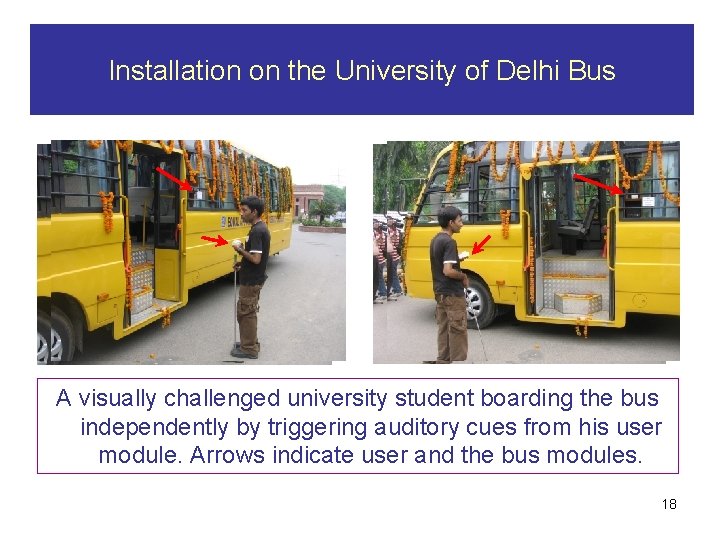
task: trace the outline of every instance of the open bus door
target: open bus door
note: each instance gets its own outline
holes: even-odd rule
[[[581,179],[583,177],[608,186],[614,185],[616,181],[614,163],[610,160],[597,160],[588,166],[567,162],[555,165],[540,165],[534,168],[531,179],[524,184],[526,217],[523,223],[526,256],[524,265],[526,289],[526,315],[542,317],[549,322],[567,320],[585,322],[589,320],[602,321],[612,325],[615,318],[615,282],[612,264],[615,256],[614,228],[615,210],[615,199],[608,190]]]
[[[168,153],[157,147],[135,143],[131,153],[124,154],[121,163],[123,171],[124,187],[128,196],[128,226],[131,240],[130,261],[125,262],[131,266],[132,300],[130,308],[126,310],[125,327],[133,326],[182,301],[182,286],[181,249],[183,233],[181,223],[185,197],[178,185],[157,171],[157,167],[179,179],[183,178],[183,165],[181,153]]]

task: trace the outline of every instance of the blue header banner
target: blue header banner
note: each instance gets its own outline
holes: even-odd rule
[[[313,114],[402,114],[437,115],[512,114],[633,114],[686,115],[694,113],[693,90],[694,58],[692,25],[31,25],[31,114]]]

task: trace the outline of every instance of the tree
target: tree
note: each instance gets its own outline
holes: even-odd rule
[[[327,201],[323,199],[324,200],[315,201],[311,206],[310,211],[310,215],[319,215],[319,222],[322,224],[325,218],[326,217],[333,214],[337,211],[337,206],[331,202]]]
[[[337,186],[331,185],[323,185],[324,196],[323,200],[327,201],[331,203],[335,204],[338,210],[342,211],[346,211],[346,187],[341,188]]]

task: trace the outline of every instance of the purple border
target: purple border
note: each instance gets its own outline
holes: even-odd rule
[[[628,475],[680,475],[680,377],[479,377],[475,378],[459,377],[438,378],[434,377],[237,377],[204,377],[198,378],[188,377],[43,377],[37,377],[36,382],[36,474],[41,475]],[[304,380],[309,381],[346,380],[358,381],[363,380],[415,380],[430,381],[435,380],[450,381],[509,380],[513,381],[528,380],[647,380],[677,381],[677,424],[678,428],[677,441],[677,470],[673,472],[510,472],[394,472],[390,471],[380,472],[346,472],[342,471],[320,472],[149,472],[40,472],[39,467],[39,384],[41,380],[57,381],[62,380],[148,380],[152,381],[169,380],[203,381],[207,380],[238,381]]]

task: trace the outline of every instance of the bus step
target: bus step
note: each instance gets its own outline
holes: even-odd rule
[[[598,312],[602,310],[602,297],[598,294],[557,293],[554,296],[554,309],[564,314],[572,314],[587,315]]]
[[[153,279],[154,269],[153,265],[148,263],[138,266],[132,266],[132,273],[131,282],[133,291],[138,289],[151,288],[153,287]]]
[[[148,263],[153,264],[154,262],[154,249],[150,247],[137,246],[132,248],[132,252],[131,257],[133,267],[143,265]]]
[[[153,288],[145,288],[141,289],[137,292],[133,291],[133,299],[131,313],[134,315],[151,307],[153,303]]]

